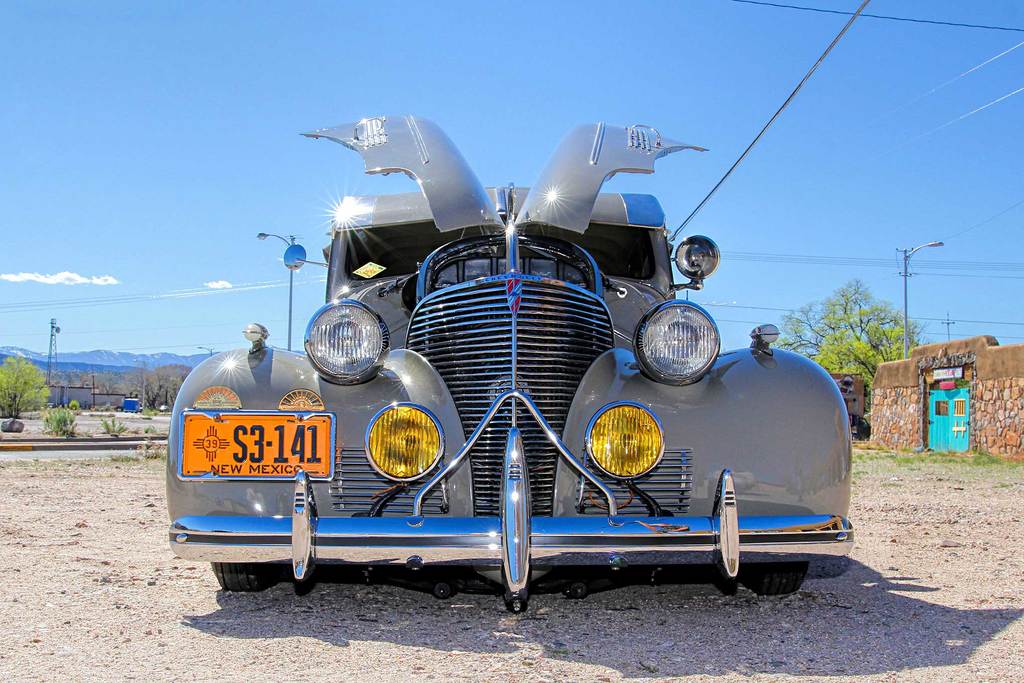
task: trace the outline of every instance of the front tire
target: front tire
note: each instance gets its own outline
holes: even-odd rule
[[[808,562],[795,563],[749,564],[742,567],[738,578],[739,582],[759,596],[780,596],[792,594],[799,590],[807,573],[808,567]]]
[[[280,568],[275,565],[251,563],[212,563],[212,569],[222,589],[229,592],[255,592],[262,591],[276,584],[280,578]]]

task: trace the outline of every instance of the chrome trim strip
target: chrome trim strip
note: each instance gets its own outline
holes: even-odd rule
[[[502,480],[501,522],[502,532],[502,566],[506,589],[513,595],[521,595],[528,585],[530,569],[531,513],[529,477],[520,430],[514,426],[508,431]]]

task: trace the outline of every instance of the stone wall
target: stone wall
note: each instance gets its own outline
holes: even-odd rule
[[[892,449],[919,447],[922,443],[922,410],[919,387],[894,387],[876,388],[872,390],[871,440]]]
[[[993,379],[978,379],[973,386],[970,406],[971,412],[972,448],[979,451],[1005,455],[1015,455],[1024,453],[1022,446],[1022,432],[1024,432],[1024,377],[1006,377]]]

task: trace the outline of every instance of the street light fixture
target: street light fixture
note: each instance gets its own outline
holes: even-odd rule
[[[215,350],[211,347],[205,346],[197,346],[198,349],[204,350],[208,352],[209,356],[215,355],[214,354]]]
[[[944,246],[944,242],[940,241],[933,241],[913,248],[899,249],[897,250],[902,253],[903,261],[903,269],[900,274],[904,279],[903,344],[903,358],[907,359],[909,352],[908,321],[908,280],[910,276],[909,269],[909,263],[912,256],[923,248],[940,247]]]
[[[289,270],[289,295],[288,318],[287,345],[288,350],[292,351],[292,320],[293,298],[294,270],[298,268],[288,265],[288,259],[286,258],[286,266]],[[279,239],[287,245],[286,256],[291,248],[296,245],[296,236],[292,235],[288,235],[287,237],[271,233],[261,232],[257,234],[257,239],[264,240],[269,237],[274,237]],[[303,250],[303,259],[305,255]]]

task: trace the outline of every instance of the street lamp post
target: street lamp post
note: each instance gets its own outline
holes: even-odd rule
[[[900,274],[904,279],[903,296],[903,358],[906,359],[909,354],[908,315],[908,281],[910,276],[909,269],[909,263],[912,256],[923,248],[936,247],[941,247],[945,244],[940,241],[933,241],[913,248],[897,249],[902,253],[903,263],[903,269]]]
[[[289,267],[289,294],[288,317],[287,346],[288,350],[292,351],[292,320],[293,298],[293,290],[294,270]],[[288,235],[287,237],[271,233],[266,233],[262,232],[257,235],[257,239],[264,240],[268,237],[275,237],[284,242],[288,247],[296,244],[296,236],[292,235]]]

